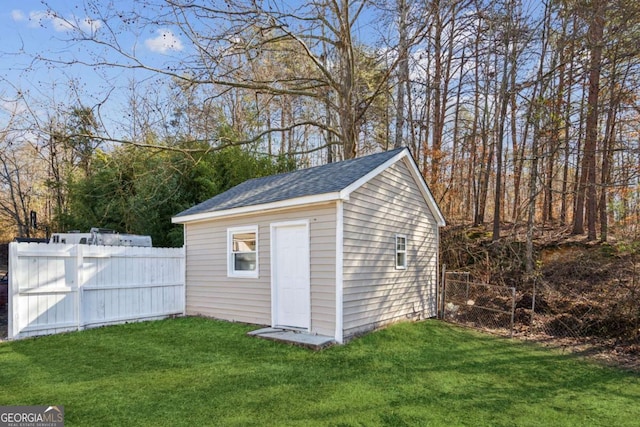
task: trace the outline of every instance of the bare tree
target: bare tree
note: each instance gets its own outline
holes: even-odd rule
[[[578,190],[573,229],[574,234],[583,234],[584,228],[585,210],[587,219],[588,240],[596,240],[597,199],[596,184],[596,155],[598,132],[599,100],[600,94],[600,79],[602,63],[603,42],[605,22],[606,1],[600,0],[594,0],[590,8],[585,11],[589,14],[589,29],[587,39],[590,53],[589,68],[588,72],[589,80],[586,123],[584,147],[584,154],[582,160],[580,182]]]
[[[38,155],[32,146],[13,139],[11,132],[6,129],[0,132],[0,216],[13,226],[18,236],[25,237],[34,237],[35,230],[32,221],[32,211],[37,212],[40,203],[43,199],[38,197],[42,190],[41,185],[43,181],[43,166],[38,160]]]
[[[229,3],[220,7],[214,3],[195,1],[168,0],[163,2],[149,0],[135,5],[128,11],[114,11],[101,6],[99,2],[88,2],[86,8],[93,18],[103,24],[99,30],[86,30],[79,23],[50,11],[75,29],[75,38],[101,47],[117,55],[118,60],[111,60],[105,55],[83,63],[93,66],[113,66],[143,70],[182,81],[188,85],[217,87],[218,97],[230,90],[252,94],[253,98],[285,99],[289,97],[308,100],[317,106],[314,114],[292,116],[283,111],[281,117],[294,120],[282,123],[264,119],[272,126],[256,132],[239,141],[230,141],[219,136],[211,145],[217,148],[233,144],[257,142],[270,133],[279,134],[290,130],[314,128],[317,133],[330,132],[341,142],[344,159],[354,157],[358,151],[358,141],[363,118],[378,97],[382,96],[399,59],[395,58],[383,75],[372,85],[361,84],[366,73],[360,67],[370,64],[357,58],[363,51],[354,31],[366,18],[369,25],[375,25],[378,11],[371,2],[364,0],[358,2],[321,0],[307,1],[293,7],[277,1],[255,2],[249,0]],[[159,66],[128,50],[119,37],[132,23],[142,30],[146,28],[170,28],[189,42],[189,53],[181,56],[177,62]],[[318,113],[328,106],[338,120],[331,124]],[[281,65],[269,60],[268,65],[277,69],[280,73],[268,72],[263,58],[282,58]],[[58,63],[78,63],[77,58],[48,58]],[[137,8],[145,9],[145,13],[138,13]],[[409,33],[408,40],[417,35]]]
[[[90,105],[85,102],[39,103],[44,119],[33,119],[31,142],[49,171],[44,184],[63,185],[69,164],[78,175],[91,173],[90,147],[104,141],[187,152],[220,149],[241,143],[249,151],[296,157],[299,165],[339,160],[393,146],[409,146],[447,216],[481,225],[492,213],[495,239],[500,237],[499,224],[507,211],[513,221],[573,223],[574,231],[584,232],[585,223],[592,239],[597,226],[605,240],[611,220],[623,218],[637,206],[637,123],[640,112],[637,99],[640,75],[637,41],[638,2],[564,0],[544,3],[545,14],[525,15],[526,7],[517,0],[442,0],[427,2],[412,0],[312,0],[284,3],[273,0],[224,2],[197,0],[143,0],[116,11],[95,0],[87,0],[85,14],[102,25],[85,26],[80,17],[52,13],[74,29],[71,38],[87,48],[81,59],[52,53],[40,56],[57,65],[86,65],[122,73],[127,97],[104,97],[105,103],[128,98],[123,115],[102,127],[99,107],[91,107],[93,118],[78,113],[76,124],[68,120],[74,107]],[[162,28],[165,55],[153,55],[137,41]],[[63,187],[48,194],[52,212],[65,210]]]
[[[394,147],[398,148],[404,145],[405,111],[405,92],[410,80],[409,57],[408,32],[409,20],[409,5],[407,0],[397,0],[398,26],[398,58],[397,77],[396,108],[396,115]]]

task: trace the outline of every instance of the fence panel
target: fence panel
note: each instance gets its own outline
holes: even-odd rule
[[[11,243],[9,252],[9,338],[18,338],[55,333],[130,321],[155,319],[184,313],[184,251],[180,248],[117,247],[55,244]]]
[[[448,271],[445,275],[443,298],[443,307],[442,311],[444,320],[501,334],[512,336],[514,327],[515,299],[515,288],[483,284],[471,282],[468,275]]]

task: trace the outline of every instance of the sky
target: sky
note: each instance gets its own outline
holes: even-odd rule
[[[7,111],[23,108],[15,102],[21,92],[34,105],[41,104],[39,108],[46,108],[47,104],[69,102],[69,93],[79,94],[81,103],[90,106],[103,102],[108,93],[111,109],[123,108],[125,95],[115,88],[125,87],[132,78],[140,79],[142,72],[119,69],[93,69],[89,66],[52,64],[36,59],[42,57],[65,60],[74,59],[90,61],[89,51],[98,47],[71,41],[72,31],[67,21],[77,22],[84,31],[104,31],[103,21],[87,15],[82,0],[53,0],[46,2],[60,17],[47,12],[47,8],[40,0],[3,0],[0,4],[0,129],[5,128]],[[147,28],[143,30],[132,27],[130,32],[118,35],[125,49],[147,62],[160,64],[173,55],[178,55],[186,48],[183,42],[170,28]],[[115,0],[114,8],[121,4],[123,8],[131,9],[131,1]]]
[[[30,60],[29,56],[39,53],[69,53],[74,51],[78,54],[83,50],[68,41],[72,29],[66,20],[77,22],[84,31],[96,31],[103,28],[103,22],[94,16],[88,16],[84,9],[82,0],[54,0],[46,3],[61,16],[61,18],[50,13],[40,0],[3,0],[0,9],[0,29],[1,51],[12,55],[18,53],[12,60],[3,58],[2,63],[2,70],[21,68],[29,65]],[[129,48],[136,48],[138,53],[144,55],[156,54],[161,55],[182,51],[185,47],[181,39],[169,28],[153,28],[134,36],[133,32],[122,39],[130,44]],[[120,3],[125,8],[131,8],[131,1],[114,1],[115,7]]]

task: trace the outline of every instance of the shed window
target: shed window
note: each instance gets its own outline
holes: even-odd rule
[[[228,277],[258,277],[258,226],[251,227],[235,228],[228,229]]]
[[[396,266],[395,264],[396,269],[406,269],[407,265],[406,237],[407,236],[401,235],[396,235],[395,241],[396,245],[396,257],[395,255],[396,262]]]

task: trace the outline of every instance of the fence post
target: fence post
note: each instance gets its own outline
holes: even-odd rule
[[[512,293],[512,300],[511,317],[510,338],[513,338],[514,324],[515,309],[516,291],[515,287],[511,287]]]
[[[444,298],[446,282],[446,264],[442,265],[441,279],[440,292],[437,296],[437,312],[436,314],[438,319],[444,319]]]
[[[74,277],[75,277],[76,293],[76,305],[77,327],[78,330],[82,330],[84,327],[83,310],[83,284],[82,282],[84,279],[82,272],[83,266],[83,254],[82,245],[76,243],[76,259]]]
[[[532,297],[531,312],[531,325],[529,329],[530,333],[534,330],[535,312],[536,292],[536,284],[537,280],[534,276],[533,281]]]
[[[16,338],[19,326],[18,322],[19,318],[18,312],[16,312],[18,295],[17,276],[16,277],[17,267],[17,243],[12,241],[9,245],[8,282],[8,310],[7,325],[8,339],[12,339]]]
[[[466,279],[465,298],[465,300],[469,300],[470,279],[470,275],[467,271],[465,275]]]
[[[183,244],[181,251],[182,256],[180,262],[181,269],[182,287],[182,315],[186,317],[186,244]],[[186,234],[185,236],[185,243],[186,241]]]

